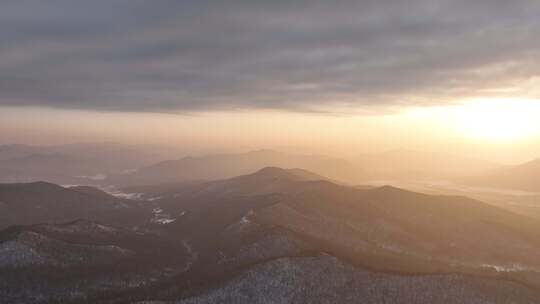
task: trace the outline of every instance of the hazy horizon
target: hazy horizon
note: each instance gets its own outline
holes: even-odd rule
[[[412,150],[423,152],[446,153],[508,164],[516,164],[540,157],[540,137],[535,133],[520,138],[500,139],[480,138],[466,134],[467,129],[460,125],[445,125],[433,120],[449,117],[424,113],[437,110],[433,108],[422,108],[396,113],[354,116],[345,114],[339,115],[281,112],[240,112],[200,113],[189,115],[173,114],[85,112],[45,109],[5,109],[0,112],[0,144],[54,145],[59,144],[112,142],[143,145],[147,144],[178,149],[184,155],[193,155],[246,152],[251,150],[272,149],[287,152],[310,154],[327,154],[331,156],[349,158],[362,154],[380,153],[400,149]],[[20,117],[31,117],[27,123]]]
[[[400,304],[540,304],[540,0],[248,0],[3,0],[0,9],[0,303],[64,304],[252,304],[327,303]]]
[[[233,1],[226,5],[203,1],[119,2],[111,8],[106,0],[75,4],[69,1],[11,1],[3,5],[0,16],[4,32],[0,36],[0,144],[21,143],[46,144],[111,141],[123,143],[172,146],[190,154],[235,152],[265,148],[346,157],[403,148],[422,151],[447,152],[509,164],[515,164],[540,157],[540,67],[538,63],[540,26],[538,19],[540,4],[535,1],[472,1],[436,1],[416,0],[406,4],[389,1],[343,1],[333,4],[322,1],[298,1],[279,3]]]

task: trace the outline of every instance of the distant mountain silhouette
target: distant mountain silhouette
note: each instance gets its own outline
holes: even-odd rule
[[[513,189],[534,192],[540,192],[540,159],[536,159],[520,165],[502,168],[497,170],[494,170],[490,173],[467,179],[465,182],[475,185],[508,189]]]
[[[73,156],[58,154],[31,154],[24,156],[0,161],[0,180],[7,182],[28,182],[40,180],[47,180],[61,183],[64,182],[70,182],[78,179],[77,177],[98,175],[99,171],[96,171],[96,161]],[[78,178],[81,180],[84,178]]]
[[[43,180],[63,184],[98,184],[110,174],[116,174],[150,164],[177,154],[163,149],[153,149],[143,146],[134,146],[111,143],[97,143],[95,144],[77,144],[46,146],[12,145],[0,145],[0,182],[6,183],[23,182],[30,182]]]
[[[154,165],[142,168],[131,174],[117,176],[111,181],[119,183],[134,185],[153,184],[200,180],[216,180],[250,173],[263,167],[303,168],[323,175],[333,179],[346,181],[356,178],[361,175],[361,171],[353,165],[345,160],[315,155],[296,155],[267,150],[261,150],[240,154],[226,154],[197,157],[188,157],[178,160],[163,161]]]
[[[468,157],[459,156],[447,153],[424,152],[405,149],[398,149],[385,152],[360,155],[355,159],[357,164],[364,169],[364,176],[369,179],[392,180],[418,180],[422,179],[431,180],[454,180],[465,176],[483,173],[501,167],[500,165],[492,162]]]
[[[6,160],[16,158],[24,157],[29,155],[39,153],[38,149],[34,146],[30,146],[21,144],[12,144],[10,145],[0,145],[0,161],[2,160]]]

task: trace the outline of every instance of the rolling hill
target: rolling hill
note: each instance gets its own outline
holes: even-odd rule
[[[158,149],[146,146],[136,146],[112,143],[86,143],[84,144],[75,144],[44,146],[16,145],[0,145],[0,182],[5,183],[47,181],[62,184],[99,184],[109,175],[122,173],[139,167],[148,165],[171,157],[177,153],[164,148]]]
[[[0,291],[1,301],[7,303],[79,303],[92,296],[97,296],[109,292],[116,293],[120,291],[153,284],[155,281],[169,278],[188,269],[192,259],[188,247],[180,240],[170,240],[155,233],[144,231],[136,231],[85,220],[79,220],[60,224],[44,224],[24,226],[14,226],[0,232]]]
[[[12,225],[27,225],[43,223],[57,223],[84,218],[96,220],[106,220],[117,223],[119,222],[132,223],[142,220],[149,211],[134,202],[123,200],[107,194],[97,189],[89,187],[79,187],[67,188],[45,182],[35,182],[31,183],[0,184],[0,227],[6,227]]]
[[[141,219],[136,229],[110,225],[108,217],[99,224],[92,221],[78,221],[61,224],[12,227],[0,233],[0,243],[20,257],[15,264],[11,254],[0,258],[5,264],[20,265],[26,259],[35,262],[23,264],[26,275],[14,276],[33,282],[27,286],[42,286],[28,276],[43,267],[60,267],[57,261],[65,261],[69,275],[39,273],[40,282],[65,282],[70,279],[85,281],[80,269],[92,269],[90,289],[68,285],[72,289],[80,291],[82,296],[58,298],[61,303],[251,303],[274,299],[284,302],[332,303],[353,301],[360,298],[367,303],[399,303],[403,298],[418,303],[536,303],[540,298],[540,222],[466,197],[427,195],[389,186],[357,188],[334,183],[329,179],[306,170],[266,167],[252,173],[216,181],[183,183],[176,186],[144,186],[136,189],[143,191],[141,204],[150,206],[154,216],[166,221]],[[109,207],[108,195],[88,186],[68,189],[48,184],[2,186],[17,189],[2,197],[3,201],[40,205],[34,196],[67,197],[58,201],[64,208],[73,202],[67,198],[87,196]],[[15,278],[0,284],[0,292],[4,289],[15,299],[19,284]],[[100,285],[110,275],[110,269],[96,265],[118,265],[113,285]],[[42,299],[52,299],[63,285],[42,289]],[[69,261],[79,254],[89,258],[78,265]],[[157,274],[145,271],[158,263],[162,271]],[[37,291],[21,296],[27,300],[37,295]],[[117,246],[113,253],[101,246]],[[129,208],[118,208],[123,215]]]
[[[110,181],[115,184],[134,185],[169,183],[188,181],[225,179],[252,172],[264,167],[303,168],[334,179],[345,181],[358,179],[362,172],[354,165],[344,160],[324,156],[308,155],[296,155],[267,150],[260,150],[241,154],[227,154],[198,157],[188,157],[178,160],[171,160],[160,162],[156,164],[138,169],[135,173],[113,176]]]
[[[192,275],[202,281],[213,281],[217,277],[226,284],[237,284],[232,274],[244,265],[256,264],[282,257],[311,256],[323,253],[336,257],[343,262],[374,273],[397,273],[408,276],[436,274],[440,275],[461,274],[464,283],[467,277],[488,278],[483,284],[495,284],[500,280],[509,284],[517,282],[524,287],[540,288],[539,270],[540,222],[481,202],[463,197],[426,195],[388,186],[366,189],[357,189],[335,184],[327,180],[305,179],[286,170],[275,168],[266,168],[252,174],[225,180],[190,185],[175,193],[171,193],[156,202],[168,213],[178,219],[164,228],[171,233],[189,239],[199,253],[201,272]],[[208,286],[210,293],[203,296],[189,295],[199,299],[213,299],[215,290]],[[212,267],[217,264],[222,265],[220,272]],[[503,297],[512,298],[507,292]],[[461,300],[454,303],[468,303]]]

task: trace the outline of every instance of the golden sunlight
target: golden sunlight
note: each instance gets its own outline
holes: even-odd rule
[[[532,100],[512,99],[506,100],[480,100],[465,104],[456,108],[454,114],[459,127],[464,135],[482,139],[497,141],[511,141],[528,137],[535,135],[539,132],[540,120],[540,102]]]
[[[437,107],[426,109],[417,109],[411,113],[415,118],[428,119],[434,124],[441,125],[445,125],[453,130],[462,136],[480,140],[503,142],[510,142],[540,135],[540,100],[520,99],[509,98],[511,99],[479,99],[469,100],[456,105]]]

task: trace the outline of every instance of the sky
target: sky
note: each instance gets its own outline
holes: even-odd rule
[[[272,1],[92,0],[4,0],[0,5],[0,143],[22,142],[39,144],[106,140],[175,145],[198,151],[273,148],[293,149],[342,155],[404,147],[423,150],[447,150],[507,161],[519,161],[540,156],[540,107],[540,2],[535,0],[440,0]]]

